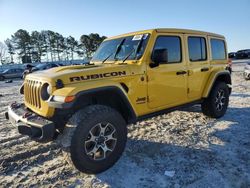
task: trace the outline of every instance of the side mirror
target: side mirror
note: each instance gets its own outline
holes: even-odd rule
[[[151,68],[159,66],[160,63],[167,63],[168,61],[168,54],[167,49],[155,49],[152,54],[152,61],[154,62],[150,63],[150,66]]]

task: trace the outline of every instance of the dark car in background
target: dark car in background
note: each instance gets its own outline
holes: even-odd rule
[[[25,72],[24,70],[22,77],[24,79],[26,75],[33,72],[45,70],[56,67],[63,66],[63,64],[59,63],[41,63],[35,66],[33,66],[29,64],[29,68],[27,65]]]
[[[235,52],[232,52],[228,53],[228,58],[233,58],[231,59],[235,58],[236,54]]]
[[[18,68],[10,68],[5,70],[1,72],[0,73],[0,81],[2,81],[6,79],[18,78],[22,78],[22,75],[24,71],[24,69]]]
[[[56,67],[63,66],[63,64],[57,63],[41,63],[37,65],[31,69],[32,71],[33,72],[43,70],[45,70]]]
[[[240,50],[236,52],[235,56],[237,59],[241,59],[250,58],[250,49],[246,49],[244,50]]]

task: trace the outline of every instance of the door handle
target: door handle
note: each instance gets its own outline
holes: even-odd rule
[[[180,75],[187,74],[187,72],[185,71],[178,71],[177,73],[176,71],[176,75]]]
[[[209,70],[209,68],[207,67],[203,67],[205,68],[201,68],[201,72],[205,72]]]

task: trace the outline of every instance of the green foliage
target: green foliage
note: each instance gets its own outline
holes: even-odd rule
[[[45,49],[44,45],[45,47],[45,43],[44,36],[43,37],[42,32],[34,31],[31,34],[31,40],[32,50],[31,55],[34,62],[41,62],[41,57],[45,55]]]
[[[66,45],[67,54],[70,54],[71,56],[71,60],[75,59],[74,58],[74,52],[77,52],[78,48],[78,43],[75,39],[74,37],[70,36],[66,38],[66,43],[65,47]]]
[[[98,36],[100,35],[96,33],[92,33],[89,35],[82,35],[80,38],[80,47],[83,51],[87,58],[90,58],[97,49],[98,47],[101,43],[106,37],[104,36]]]
[[[100,36],[96,33],[92,33],[89,35],[81,35],[79,43],[73,36],[66,37],[56,32],[49,30],[44,30],[40,32],[38,31],[32,31],[30,34],[27,30],[20,29],[14,33],[11,38],[6,40],[5,43],[8,49],[8,52],[11,58],[11,61],[13,61],[13,55],[18,54],[19,58],[24,59],[21,57],[28,57],[32,59],[32,62],[41,62],[44,57],[47,61],[68,60],[73,60],[76,53],[78,56],[90,58],[96,50],[100,44],[106,37],[104,36]]]
[[[8,40],[5,40],[5,43],[7,47],[8,51],[9,55],[10,53],[11,62],[13,62],[13,56],[15,53],[15,49],[13,43],[10,39],[6,39]]]
[[[29,34],[26,30],[20,29],[18,31],[13,34],[15,35],[12,35],[12,37],[11,41],[13,41],[15,49],[19,50],[19,55],[24,55],[26,56],[30,54],[31,44],[31,38]]]

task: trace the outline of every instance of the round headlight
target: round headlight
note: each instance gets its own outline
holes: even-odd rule
[[[47,87],[47,92],[50,96],[52,93],[52,88],[49,84]]]
[[[41,89],[41,96],[42,100],[48,100],[52,92],[52,90],[51,86],[47,83],[43,84],[43,85]]]

